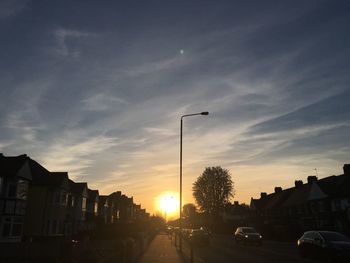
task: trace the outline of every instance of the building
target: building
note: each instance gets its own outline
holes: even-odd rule
[[[98,214],[99,196],[99,192],[98,190],[94,190],[88,189],[87,208],[86,212],[86,216],[87,226],[88,230],[91,230],[95,228],[97,222]]]
[[[306,184],[299,180],[295,181],[294,187],[283,190],[281,187],[275,187],[274,193],[262,193],[259,199],[251,199],[250,208],[252,209],[255,222],[262,228],[267,229],[278,234],[278,231],[282,229],[299,233],[307,230],[314,229],[334,230],[348,234],[350,233],[350,173],[349,164],[345,164],[343,168],[344,174],[336,176],[335,175],[320,179],[315,176],[308,176]]]
[[[7,157],[0,153],[0,242],[18,242],[29,239],[34,240],[44,238],[54,239],[69,238],[82,231],[91,231],[95,229],[97,224],[104,225],[118,223],[122,224],[133,223],[137,219],[149,216],[144,209],[141,209],[141,205],[135,205],[132,198],[126,196],[117,191],[109,195],[99,195],[99,191],[88,189],[87,182],[75,182],[70,180],[67,172],[51,172],[37,162],[25,155]]]
[[[77,183],[69,179],[69,194],[68,201],[69,213],[69,217],[72,223],[72,232],[75,234],[81,231],[87,231],[86,218],[87,203],[88,193],[88,187],[86,182]]]
[[[29,194],[27,211],[24,232],[24,236],[28,237],[45,236],[68,236],[72,234],[72,229],[67,206],[67,200],[69,189],[69,181],[67,172],[50,172],[46,173],[43,169],[41,172],[33,171],[33,179],[29,189]],[[29,161],[34,164],[33,160]]]
[[[0,242],[17,242],[21,241],[23,233],[23,227],[25,219],[27,203],[28,203],[28,197],[29,185],[32,180],[32,175],[27,156],[26,155],[22,155],[14,157],[6,157],[2,154],[0,154]]]

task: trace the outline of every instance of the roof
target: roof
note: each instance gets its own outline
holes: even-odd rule
[[[97,199],[95,198],[99,196],[99,192],[98,190],[94,190],[88,189],[88,198],[91,199]]]
[[[8,175],[13,176],[17,174],[17,173],[23,166],[28,159],[27,155],[23,154],[25,155],[13,156],[9,157],[1,155],[0,156],[0,174],[3,175]]]
[[[59,187],[63,186],[66,181],[67,183],[68,177],[68,173],[66,172],[49,172],[48,174],[43,176],[39,177],[36,178],[35,184],[40,185],[42,185],[54,187]]]
[[[33,182],[35,183],[42,179],[43,177],[48,176],[49,176],[50,172],[45,168],[35,161],[28,157],[27,158],[29,162],[29,166],[32,174]]]
[[[316,200],[325,198],[329,197],[333,198],[342,197],[342,198],[350,196],[350,176],[347,174],[344,174],[336,176],[335,175],[327,177],[307,183],[302,184],[298,187],[294,187],[286,189],[280,192],[270,194],[265,196],[259,199],[255,199],[251,198],[251,208],[254,208],[258,210],[270,209],[272,210],[280,207],[297,206],[305,203],[311,200]]]
[[[69,186],[72,192],[78,194],[79,194],[83,193],[84,189],[87,189],[87,184],[88,183],[84,182],[77,183],[69,179]]]
[[[266,200],[264,209],[269,209],[271,210],[279,208],[285,201],[289,198],[293,191],[293,188],[288,188],[290,189],[283,190],[280,192],[271,194],[267,201]]]
[[[307,202],[308,201],[311,188],[311,184],[303,184],[303,185],[299,187],[293,188],[293,190],[289,197],[283,204],[283,206],[291,206],[303,204]]]
[[[336,176],[332,176],[328,177],[318,180],[318,183],[321,189],[326,193],[334,197],[349,197],[350,193],[349,188],[350,190],[350,177],[349,175],[341,174],[343,175]]]

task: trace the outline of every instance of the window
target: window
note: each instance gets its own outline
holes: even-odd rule
[[[60,196],[60,204],[64,206],[68,205],[67,204],[67,195],[65,191],[61,191]]]
[[[17,187],[17,193],[16,197],[19,199],[21,199],[26,200],[28,195],[28,182],[24,180],[18,180]]]
[[[53,195],[52,200],[53,204],[59,204],[60,202],[60,193],[59,191],[55,191],[54,193],[53,191]]]
[[[68,198],[67,202],[67,206],[70,207],[74,207],[74,196],[73,196],[70,194],[69,193],[67,200]]]
[[[98,204],[96,201],[94,204],[94,214],[97,214],[98,212]]]
[[[82,211],[86,211],[86,201],[87,201],[86,197],[83,197],[82,200]]]
[[[14,214],[15,210],[15,201],[13,200],[7,200],[5,203],[5,214]]]
[[[22,232],[23,224],[23,222],[14,220],[12,227],[12,236],[21,236]]]
[[[18,215],[25,215],[26,206],[26,202],[24,201],[17,201],[16,203],[15,214]]]
[[[17,194],[17,185],[13,183],[10,183],[8,186],[8,197],[12,197],[15,198]]]
[[[1,236],[6,237],[18,237],[22,235],[23,225],[23,219],[21,218],[5,217],[3,220],[3,222],[1,232]]]

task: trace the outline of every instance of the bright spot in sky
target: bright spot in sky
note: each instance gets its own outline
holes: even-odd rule
[[[182,48],[180,51],[181,56],[182,55],[184,54],[184,50]]]
[[[167,212],[165,213],[169,214],[173,213],[177,211],[179,207],[179,203],[176,197],[168,193],[164,193],[166,194],[162,194],[159,199],[159,209],[163,212]]]

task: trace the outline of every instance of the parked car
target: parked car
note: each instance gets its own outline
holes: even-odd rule
[[[191,233],[189,235],[189,241],[194,245],[208,245],[209,243],[209,235],[208,231],[207,231],[203,229],[192,229]]]
[[[332,262],[337,262],[343,260],[350,260],[350,239],[342,234],[337,232],[329,231],[306,231],[302,236],[297,242],[299,251],[302,257],[317,257],[332,260]]]
[[[254,243],[260,245],[262,245],[262,235],[256,231],[253,227],[238,227],[235,232],[234,234],[234,238],[237,244],[241,242],[244,243]]]

